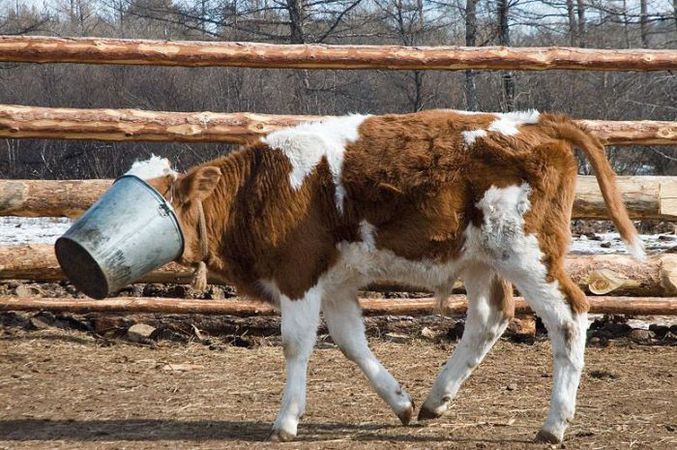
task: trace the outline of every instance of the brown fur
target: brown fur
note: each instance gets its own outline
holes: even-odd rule
[[[501,312],[506,320],[511,320],[514,316],[515,308],[512,290],[512,286],[510,283],[498,276],[495,276],[492,281],[491,287],[490,298],[491,303],[497,310]]]
[[[495,119],[491,114],[464,115],[446,111],[428,111],[414,114],[375,116],[364,121],[359,130],[360,138],[348,146],[344,155],[342,182],[347,192],[343,215],[337,211],[334,198],[334,185],[327,163],[324,159],[296,192],[290,187],[288,176],[292,168],[285,154],[258,143],[192,169],[174,183],[174,201],[187,244],[181,263],[195,264],[198,253],[195,199],[201,197],[206,214],[209,239],[208,268],[231,280],[245,293],[271,300],[271,294],[260,286],[259,280],[273,280],[282,293],[291,298],[300,298],[337,259],[336,244],[342,241],[357,241],[359,221],[366,220],[376,228],[376,246],[410,260],[428,259],[443,262],[459,257],[463,246],[462,233],[470,223],[478,225],[483,217],[475,205],[490,186],[503,187],[528,182],[532,189],[530,196],[531,207],[525,217],[525,232],[537,235],[550,280],[557,280],[574,313],[587,311],[588,303],[584,295],[565,273],[563,261],[570,238],[569,224],[574,197],[576,166],[571,144],[584,149],[594,167],[611,214],[623,237],[628,240],[637,234],[614,186],[614,176],[598,140],[563,116],[542,114],[538,124],[523,125],[514,137],[491,132],[468,149],[462,139],[461,131],[486,128]],[[506,315],[513,314],[512,295],[508,283],[496,278],[492,298]],[[152,181],[164,193],[173,179],[168,177]],[[205,194],[210,183],[213,190]]]

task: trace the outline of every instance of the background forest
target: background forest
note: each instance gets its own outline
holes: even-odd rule
[[[600,48],[675,48],[677,44],[677,0],[195,0],[0,0],[0,34],[142,38],[183,40],[255,41],[275,43],[336,43],[345,44],[565,46]],[[58,107],[107,108],[139,108],[151,110],[325,114],[407,112],[438,107],[490,111],[536,108],[542,111],[563,112],[578,118],[618,120],[675,120],[677,113],[677,75],[673,73],[594,72],[352,71],[269,70],[229,68],[170,68],[143,66],[44,65],[0,63],[0,103]],[[169,157],[180,169],[230,150],[222,144],[168,144],[6,139],[0,142],[0,178],[108,178],[124,173],[133,160],[154,153]],[[619,173],[677,175],[677,148],[644,146],[638,149],[610,148],[610,156]]]

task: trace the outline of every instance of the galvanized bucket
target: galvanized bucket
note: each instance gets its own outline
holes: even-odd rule
[[[116,180],[112,187],[72,225],[70,229],[56,241],[55,250],[58,261],[69,280],[87,296],[97,299],[102,299],[133,282],[152,270],[180,257],[183,251],[183,236],[173,209],[157,191],[143,180],[133,175],[124,175]]]

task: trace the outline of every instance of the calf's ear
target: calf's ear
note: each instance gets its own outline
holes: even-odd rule
[[[212,166],[205,166],[194,169],[179,180],[179,185],[177,190],[183,202],[198,200],[202,201],[211,195],[221,179],[221,172],[219,168]]]

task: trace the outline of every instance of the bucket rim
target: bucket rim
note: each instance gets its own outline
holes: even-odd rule
[[[115,179],[113,183],[114,184],[123,179],[128,178],[140,183],[152,193],[168,215],[171,218],[180,239],[180,248],[178,253],[174,260],[178,259],[183,255],[185,243],[184,236],[173,206],[167,201],[161,193],[143,179],[133,174],[125,174]]]
[[[108,276],[99,263],[92,255],[85,246],[70,236],[62,235],[55,241],[55,254],[60,267],[67,277],[69,281],[75,285],[80,291],[89,297],[99,300],[106,298],[111,293],[110,290],[111,283]],[[64,252],[77,255],[80,260],[85,259],[89,267],[93,268],[93,272],[84,277],[81,271],[73,270],[74,266],[68,263],[64,259]],[[95,281],[91,282],[93,276]],[[82,280],[86,277],[86,281]]]

